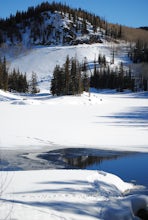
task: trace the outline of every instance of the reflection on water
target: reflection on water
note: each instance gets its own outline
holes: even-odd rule
[[[56,150],[38,154],[37,159],[31,159],[36,157],[36,152],[31,152],[31,158],[29,153],[15,151],[6,151],[2,152],[3,156],[0,160],[0,171],[9,170],[9,171],[24,170],[59,169],[81,169],[98,170],[102,170],[107,172],[112,173],[120,177],[125,181],[130,182],[134,182],[134,183],[146,186],[148,190],[148,175],[147,169],[148,165],[148,153],[136,153],[115,151],[103,150],[88,148],[68,148],[64,149]],[[148,191],[146,192],[148,195]]]
[[[49,161],[50,163],[54,164],[55,168],[57,168],[60,166],[63,170],[64,168],[81,169],[87,169],[88,166],[96,164],[100,164],[104,161],[109,160],[115,160],[119,158],[130,154],[129,152],[108,151],[107,151],[95,149],[83,148],[65,148],[67,149],[62,149],[58,150],[50,151],[43,154],[38,155],[38,157]]]
[[[144,185],[148,188],[148,175],[147,171],[148,163],[148,153],[134,153],[128,152],[108,151],[95,149],[79,148],[73,149],[75,148],[67,148],[69,149],[64,149],[47,152],[46,154],[39,155],[40,158],[47,160],[51,163],[54,164],[54,167],[57,168],[60,166],[60,168],[73,169],[82,169],[97,170],[101,170],[112,173],[120,177],[125,181],[129,182],[133,182],[139,185]]]
[[[68,157],[68,155],[65,155],[65,157],[63,159],[65,162],[74,168],[86,169],[90,168],[89,169],[93,168],[91,169],[95,170],[99,168],[97,166],[103,163],[103,161],[112,160],[114,160],[119,159],[117,158],[124,156],[122,155],[98,155],[96,156],[92,155],[78,156],[80,155],[76,156],[74,154],[74,157]]]

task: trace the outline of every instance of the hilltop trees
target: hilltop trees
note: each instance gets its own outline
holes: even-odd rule
[[[94,43],[97,39],[98,43],[100,35],[98,31],[103,35],[105,29],[105,36],[117,39],[122,37],[122,25],[112,25],[110,24],[102,18],[79,8],[80,9],[73,9],[66,5],[65,4],[52,2],[52,3],[47,2],[43,2],[35,7],[29,7],[27,11],[21,12],[17,11],[15,15],[10,15],[10,17],[5,19],[0,19],[0,45],[7,42],[11,45],[19,44],[23,42],[24,35],[29,34],[28,40],[25,44],[27,45],[36,44],[48,45],[53,43],[58,44],[64,44],[71,43],[75,42],[77,34],[83,36],[90,33],[91,38],[89,42]],[[60,22],[60,26],[58,28],[58,22],[61,18],[61,20],[69,18],[70,22],[67,22],[66,26]],[[98,33],[96,38],[92,35],[95,34]],[[54,35],[54,41],[52,38]],[[91,26],[91,31],[89,30]]]
[[[112,24],[108,22],[103,18],[94,14],[88,12],[80,8],[76,9],[71,8],[65,4],[53,2],[51,3],[47,2],[43,2],[35,7],[29,7],[27,11],[17,11],[15,16],[11,14],[9,18],[4,19],[0,19],[0,46],[4,44],[14,45],[24,43],[24,36],[29,35],[27,40],[25,36],[25,46],[35,45],[39,44],[44,45],[49,45],[54,44],[58,45],[73,44],[77,44],[77,35],[82,36],[81,43],[95,43],[96,41],[101,43],[102,38],[109,41],[113,41],[118,42],[115,40],[122,39],[131,42],[136,42],[138,39],[148,44],[148,31],[143,29],[131,28],[117,24]],[[87,34],[89,34],[88,39],[82,37]],[[61,23],[64,19],[64,22],[67,20],[66,25]],[[58,23],[60,24],[58,27]]]

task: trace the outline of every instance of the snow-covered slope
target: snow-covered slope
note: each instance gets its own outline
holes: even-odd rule
[[[1,33],[1,37],[0,42],[4,43],[7,45],[16,45],[20,44],[27,47],[31,45],[72,45],[85,42],[87,43],[102,42],[100,38],[104,35],[105,31],[93,22],[94,16],[83,11],[83,13],[76,12],[76,10],[72,10],[70,11],[66,6],[64,12],[62,8],[51,10],[49,6],[45,6],[44,9],[40,9],[33,12],[29,13],[24,16],[24,14],[17,16],[17,15],[6,20],[1,21],[1,28],[0,26]],[[101,24],[101,19],[97,22]]]
[[[17,57],[11,55],[8,59],[9,63],[9,70],[11,71],[13,68],[18,69],[23,73],[27,73],[28,79],[34,71],[37,75],[40,89],[50,89],[50,83],[53,73],[53,71],[56,65],[60,65],[61,66],[65,63],[67,55],[68,57],[68,54],[70,58],[75,57],[81,62],[85,59],[86,59],[89,64],[91,70],[92,67],[93,69],[93,63],[96,58],[97,61],[99,53],[100,54],[105,55],[108,62],[110,63],[112,59],[112,55],[113,49],[114,47],[115,55],[115,59],[114,64],[110,64],[111,68],[115,68],[113,67],[118,66],[122,61],[124,65],[129,65],[130,61],[127,55],[128,45],[129,44],[122,43],[118,44],[105,42],[106,43],[99,44],[85,45],[87,44],[82,45],[72,46],[66,46],[62,47],[58,46],[50,47],[36,47],[21,54]]]

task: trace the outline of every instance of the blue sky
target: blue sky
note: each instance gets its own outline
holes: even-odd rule
[[[104,18],[109,22],[116,23],[132,27],[147,26],[148,26],[148,0],[55,0],[56,2],[60,2],[65,3],[70,6],[74,8],[76,8],[81,7],[81,8],[100,16]],[[0,0],[0,17],[2,18],[9,17],[10,14],[15,14],[17,10],[22,11],[26,10],[30,6],[35,6],[44,1],[42,0]],[[54,0],[49,0],[47,1],[51,3]]]

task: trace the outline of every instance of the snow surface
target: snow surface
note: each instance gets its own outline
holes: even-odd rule
[[[80,96],[53,97],[45,91],[34,96],[14,94],[7,92],[0,91],[0,114],[1,120],[0,147],[2,152],[6,149],[16,150],[20,149],[45,151],[61,148],[70,147],[89,147],[104,149],[110,149],[148,152],[148,141],[147,137],[148,121],[148,93],[132,93],[118,94],[113,92],[91,93],[92,94],[85,93]],[[141,208],[147,208],[148,204],[148,197],[144,195],[123,196],[125,192],[136,187],[132,184],[126,183],[116,176],[102,171],[66,170],[42,170],[40,171],[34,171],[0,172],[0,219],[37,220],[41,219],[64,220],[98,219],[111,220],[138,219],[134,214]]]
[[[38,76],[39,85],[41,92],[33,96],[25,94],[23,95],[0,91],[0,147],[2,154],[6,150],[15,151],[20,150],[41,152],[68,147],[82,147],[128,151],[148,152],[148,141],[147,137],[148,123],[148,93],[117,93],[114,91],[102,91],[97,93],[93,90],[90,95],[84,92],[81,96],[75,96],[53,97],[49,94],[50,82],[53,70],[56,64],[62,65],[65,61],[66,56],[75,57],[82,61],[85,55],[91,68],[94,59],[100,53],[106,56],[110,63],[112,49],[115,45],[107,43],[105,44],[87,45],[83,45],[68,47],[40,47],[29,50],[16,57],[14,55],[9,58],[9,69],[19,68],[21,72],[26,72],[28,77],[35,71]],[[8,172],[0,171],[0,220],[8,219],[17,220],[50,220],[79,220],[83,219],[88,220],[98,219],[105,220],[128,220],[139,219],[134,216],[138,209],[148,207],[148,196],[140,195],[124,196],[125,192],[136,187],[132,184],[126,183],[116,176],[101,171],[63,170],[43,170],[41,171],[28,171]],[[119,65],[121,61],[128,65],[129,61],[127,57],[126,48],[126,44],[118,44],[115,56],[115,64],[111,66]]]
[[[2,130],[0,133],[0,148],[15,148],[45,147],[50,150],[62,147],[93,147],[103,149],[113,149],[133,151],[139,151],[148,152],[148,141],[147,137],[148,121],[148,93],[138,93],[116,94],[90,93],[92,94],[85,93],[80,96],[71,96],[57,97],[53,98],[49,93],[41,93],[36,96],[20,96],[0,91],[0,106],[1,126]]]
[[[102,219],[107,220],[111,219],[115,220],[134,219],[139,219],[134,216],[139,208],[146,208],[148,201],[148,197],[140,195],[123,197],[123,192],[132,188],[132,185],[124,182],[119,178],[111,174],[99,171],[65,170],[42,170],[40,171],[33,171],[1,172],[1,183],[0,208],[0,219],[40,220],[41,219],[45,220],[49,219],[56,220],[87,220],[93,220]]]

